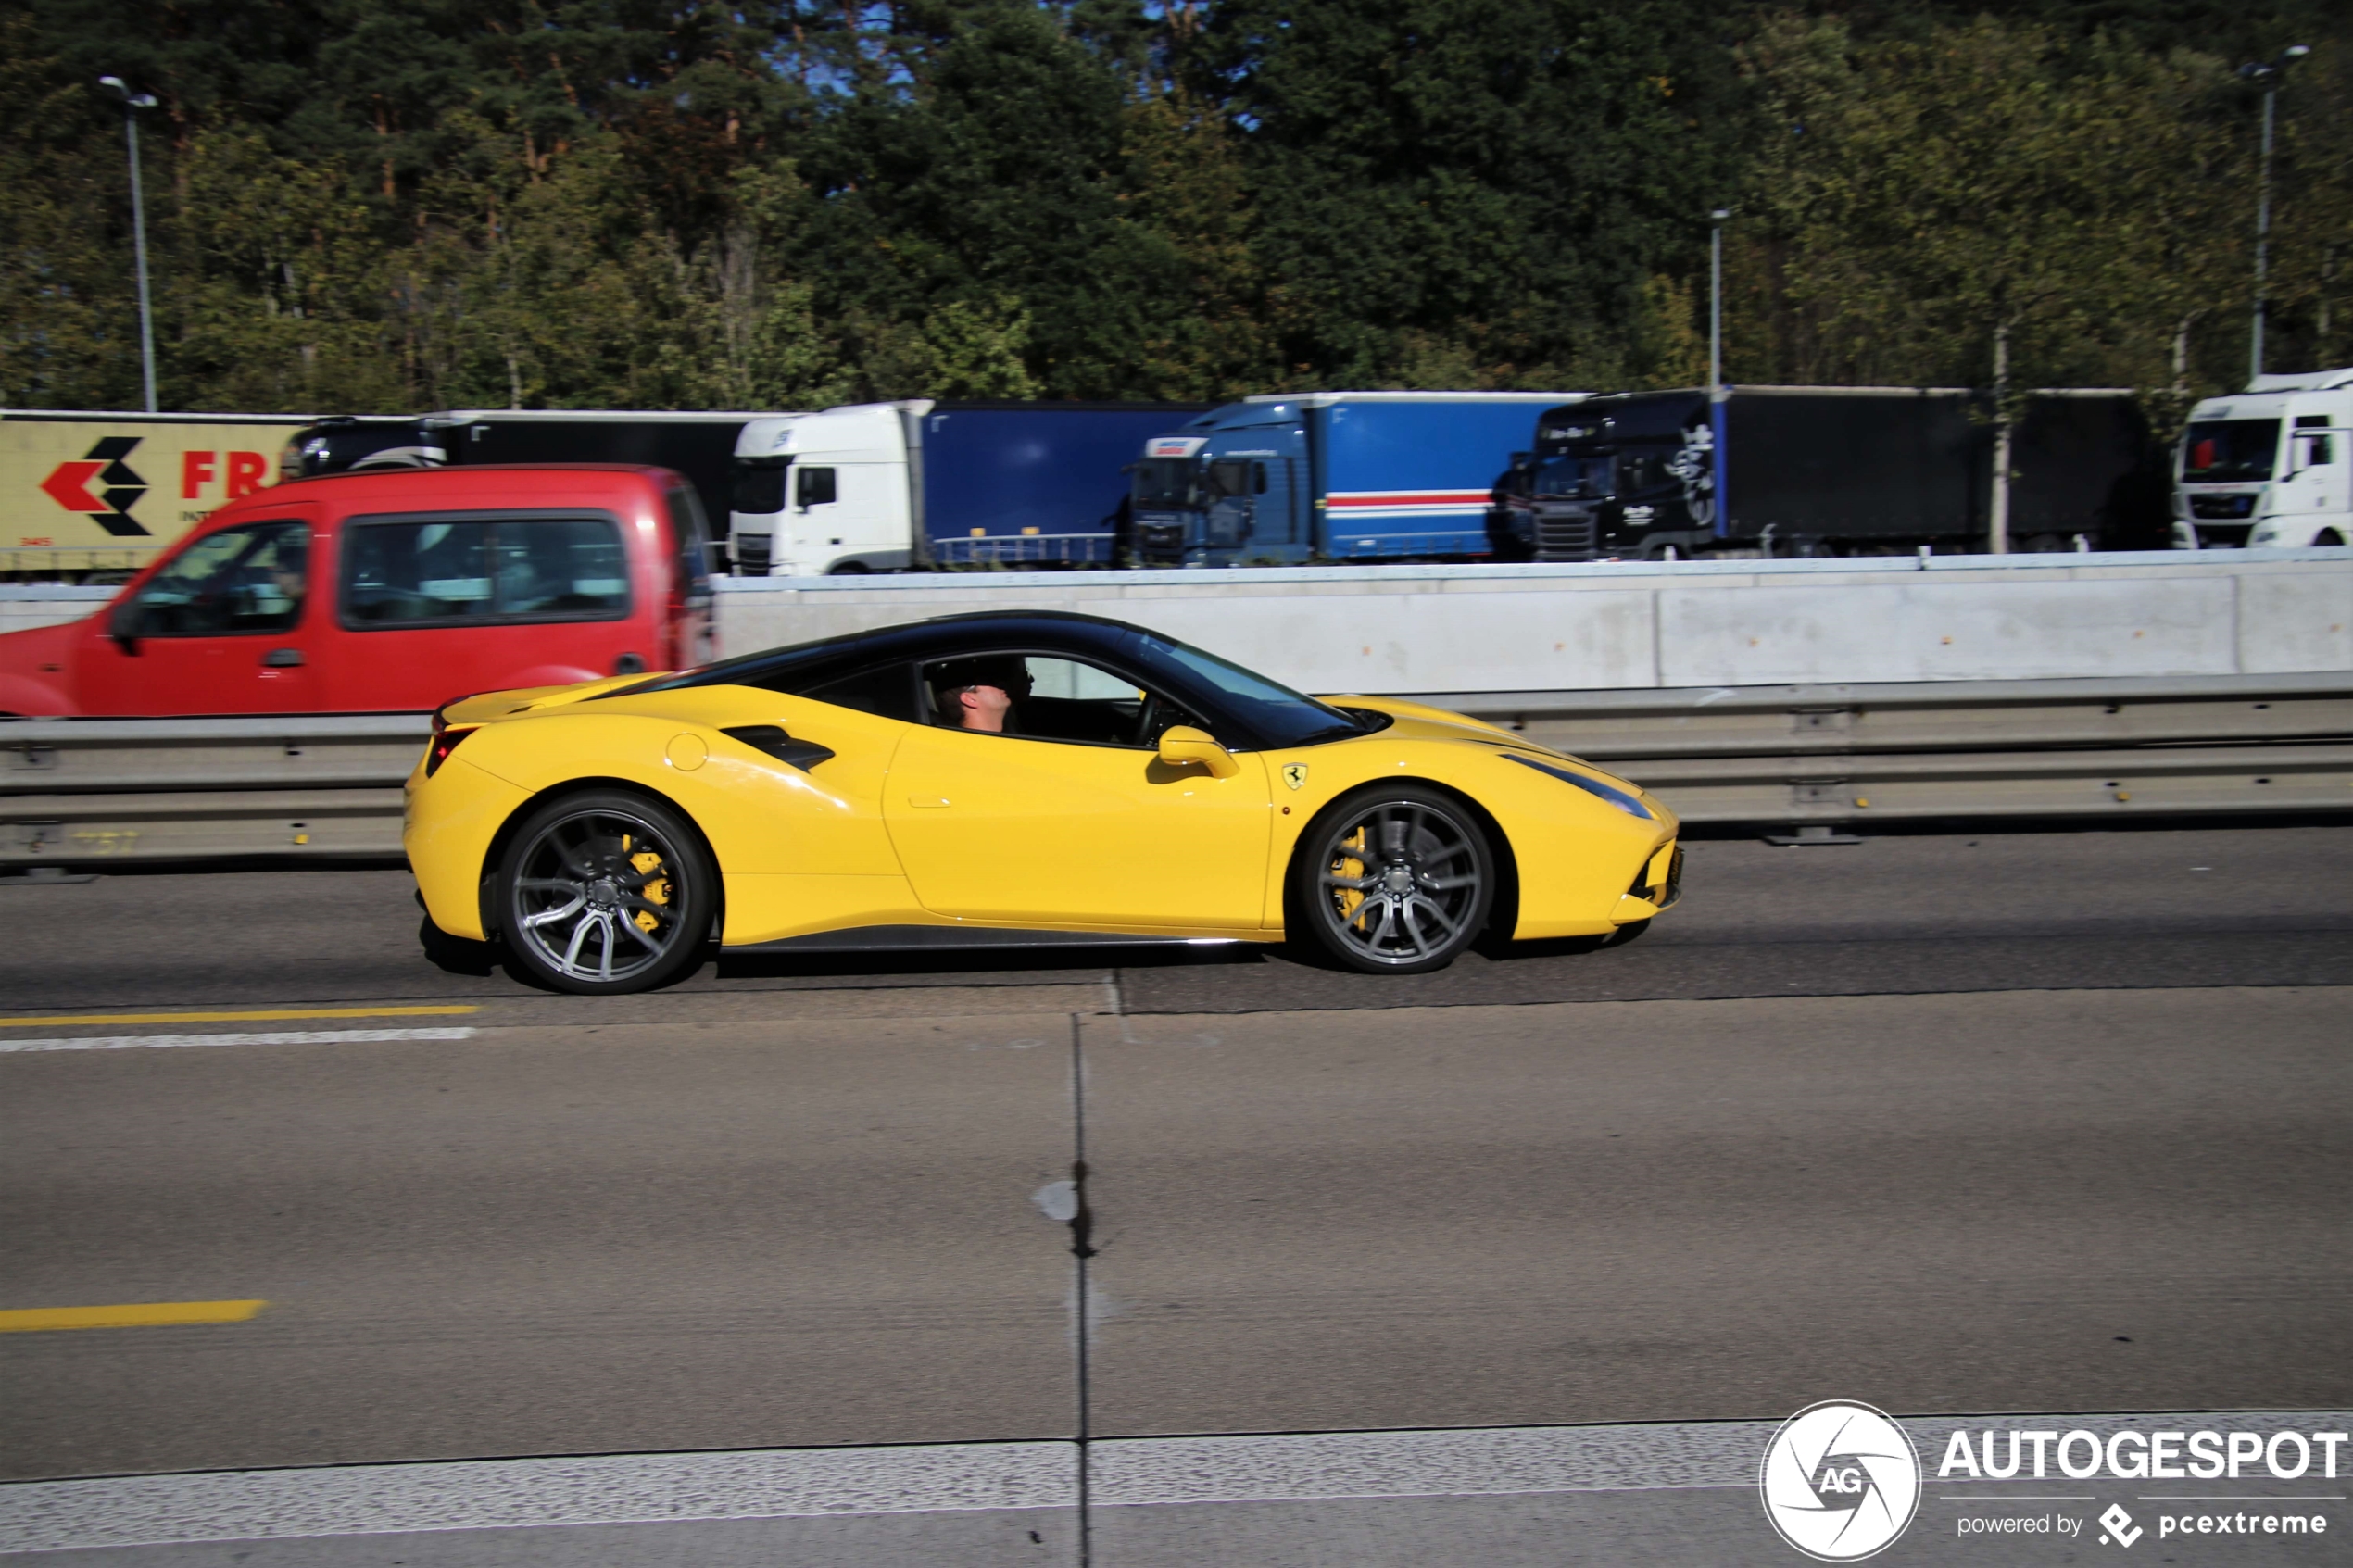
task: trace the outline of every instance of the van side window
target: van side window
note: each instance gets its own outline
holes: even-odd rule
[[[306,595],[310,529],[300,522],[278,521],[225,529],[199,539],[163,566],[141,589],[136,598],[139,635],[159,638],[279,633],[297,623]]]
[[[357,521],[345,527],[342,620],[355,630],[514,621],[618,619],[627,614],[630,603],[627,560],[617,525],[604,518],[467,519]]]
[[[837,498],[836,470],[829,467],[815,468],[798,468],[794,469],[797,504],[801,508],[834,503]]]
[[[674,488],[666,493],[666,504],[678,552],[679,591],[692,602],[708,604],[713,546],[699,496],[691,488]]]

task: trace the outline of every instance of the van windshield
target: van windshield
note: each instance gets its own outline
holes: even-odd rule
[[[2182,480],[2186,483],[2223,483],[2265,481],[2272,477],[2281,425],[2279,420],[2238,420],[2193,422],[2184,433],[2182,450]]]

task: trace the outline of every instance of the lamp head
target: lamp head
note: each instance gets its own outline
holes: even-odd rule
[[[99,78],[99,85],[112,92],[132,110],[156,107],[158,101],[152,94],[133,94],[120,77],[109,75]]]

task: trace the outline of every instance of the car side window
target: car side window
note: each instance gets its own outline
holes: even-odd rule
[[[988,728],[1000,706],[991,692],[1003,692],[1002,733],[1026,739],[1151,749],[1167,727],[1202,722],[1171,699],[1142,687],[1129,678],[1089,662],[1055,655],[983,654],[933,662],[924,670],[924,688],[932,709],[932,721],[944,727]],[[982,700],[967,704],[965,692],[979,692]]]
[[[342,614],[346,625],[369,630],[490,622],[617,619],[630,608],[627,560],[617,525],[604,518],[430,519],[354,521],[345,527]]]
[[[912,671],[906,662],[896,662],[790,691],[796,696],[902,722],[918,721]]]
[[[138,635],[160,638],[282,633],[296,625],[307,593],[310,529],[300,522],[278,521],[229,528],[203,537],[169,561],[141,589],[135,601]]]

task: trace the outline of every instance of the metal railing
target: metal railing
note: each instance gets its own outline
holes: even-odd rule
[[[1483,718],[1541,744],[1584,757],[1651,787],[1692,823],[1869,824],[1878,819],[2032,817],[2116,821],[2171,813],[2353,812],[2353,673],[2152,679],[1944,683],[1417,696],[1413,700]],[[397,855],[402,790],[428,732],[421,714],[133,721],[16,721],[0,723],[0,864],[47,865],[272,855],[313,858]]]

